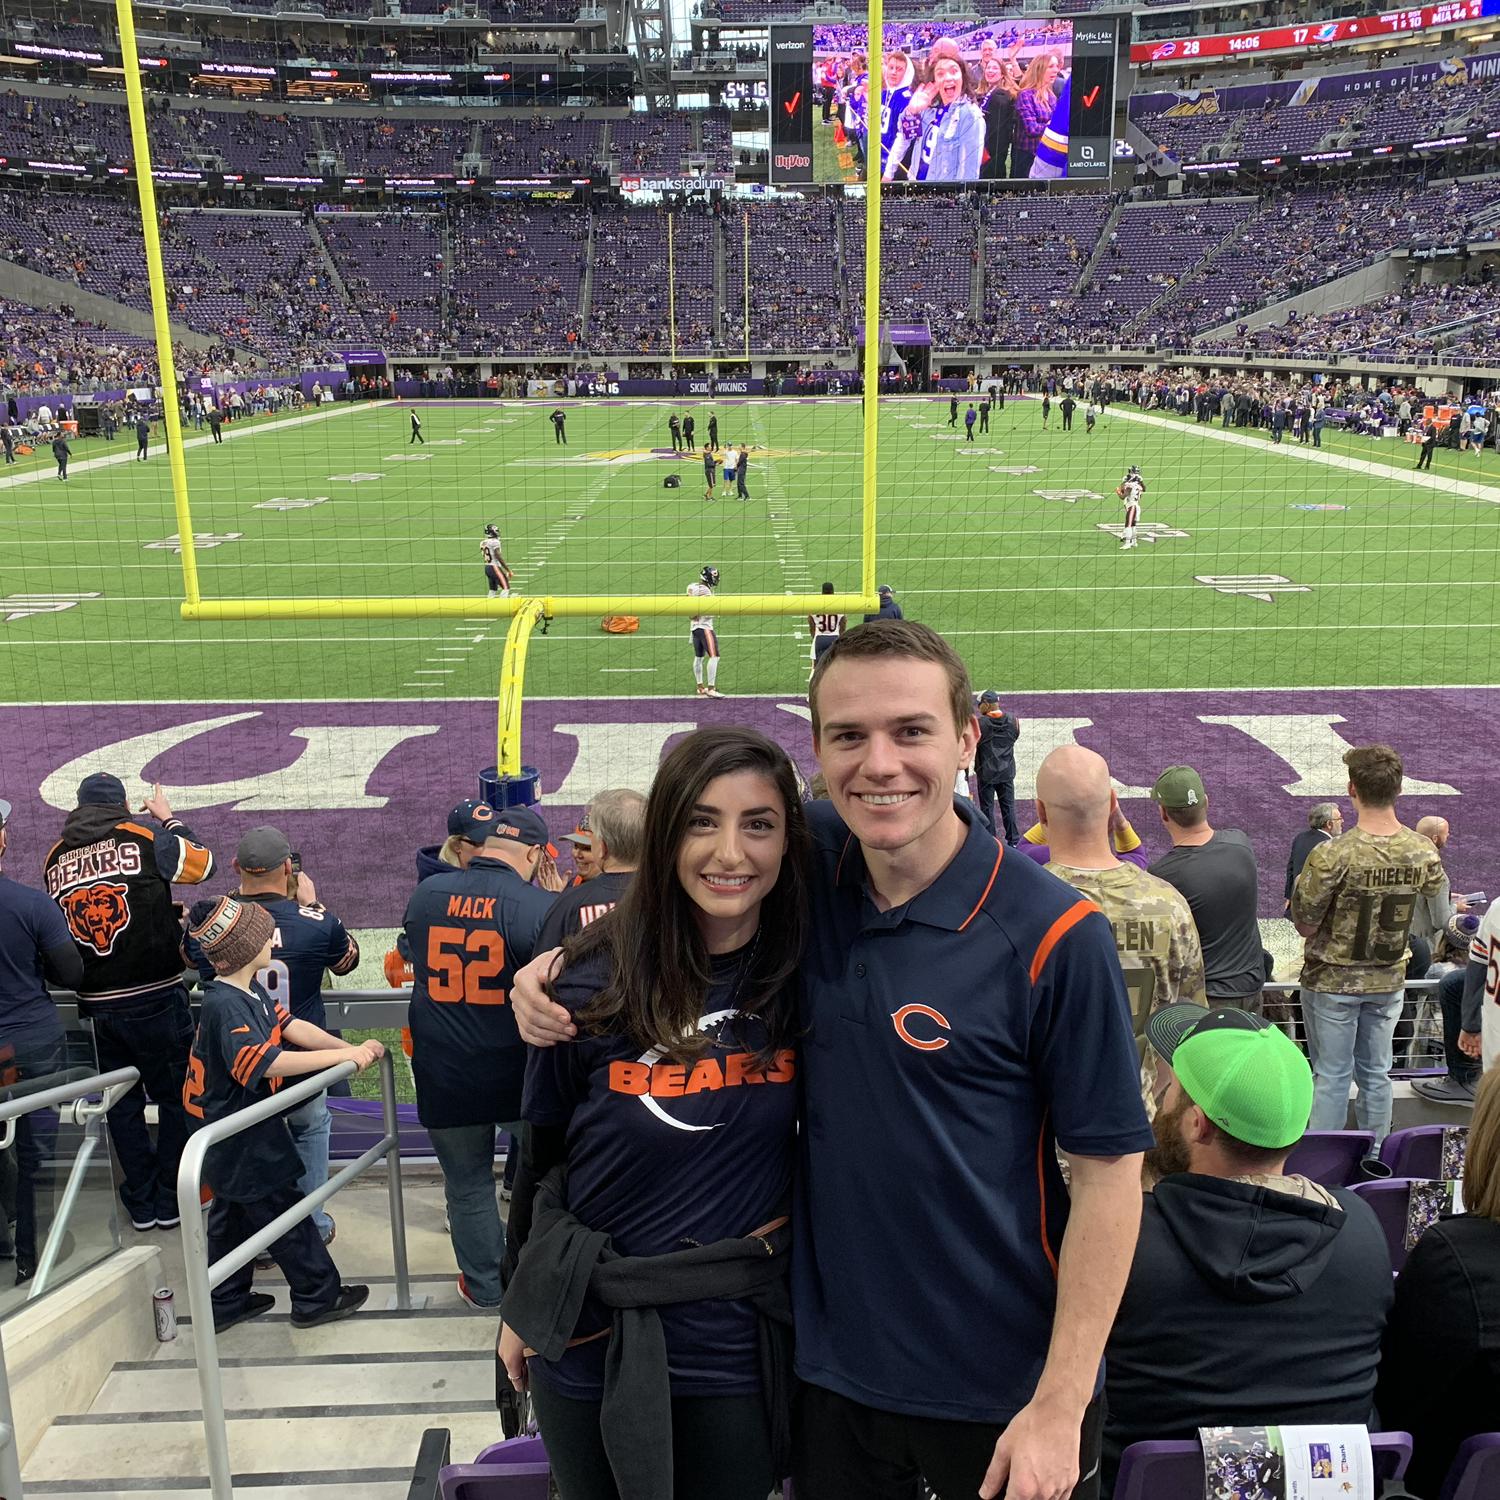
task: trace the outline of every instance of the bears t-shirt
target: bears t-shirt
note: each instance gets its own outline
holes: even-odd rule
[[[755,1058],[768,1039],[762,1023],[733,1010],[746,951],[713,958],[713,979],[698,1026],[709,1043],[690,1064],[672,1063],[625,1035],[581,1036],[572,1045],[529,1052],[523,1118],[540,1126],[567,1127],[568,1207],[586,1226],[609,1233],[617,1253],[648,1257],[750,1233],[787,1211],[798,1104],[796,1051],[783,1047],[763,1069]],[[759,1391],[756,1314],[748,1302],[715,1299],[660,1308],[673,1395],[748,1395]],[[572,1348],[555,1364],[534,1358],[531,1371],[562,1394],[580,1399],[600,1399],[608,1338]],[[555,986],[558,1001],[576,1014],[608,982],[609,960],[598,954],[567,970]],[[610,1311],[590,1297],[573,1335],[581,1338],[610,1326]]]

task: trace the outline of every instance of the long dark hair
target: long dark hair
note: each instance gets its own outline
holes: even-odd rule
[[[777,788],[785,807],[786,850],[776,884],[762,905],[759,932],[737,987],[735,1009],[761,1019],[768,1035],[765,1060],[794,1035],[794,979],[802,957],[808,922],[807,873],[811,845],[796,774],[789,756],[768,737],[747,728],[726,726],[701,729],[683,739],[661,764],[647,802],[642,863],[617,907],[566,943],[565,964],[605,951],[610,961],[610,980],[577,1016],[585,1030],[595,1035],[621,1032],[679,1062],[690,1061],[708,1045],[696,1028],[712,981],[711,961],[695,915],[697,908],[677,877],[677,859],[692,814],[709,782],[741,771],[761,774]]]

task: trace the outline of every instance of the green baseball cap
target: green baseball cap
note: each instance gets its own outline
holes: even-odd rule
[[[1207,1009],[1194,1003],[1165,1006],[1147,1022],[1146,1040],[1171,1067],[1187,1096],[1217,1125],[1241,1142],[1273,1151],[1291,1147],[1305,1134],[1313,1097],[1313,1074],[1306,1058],[1294,1042],[1278,1028],[1247,1011],[1229,1007]]]
[[[1186,766],[1172,766],[1161,773],[1151,791],[1151,799],[1168,809],[1179,809],[1203,805],[1206,801],[1206,793],[1200,776],[1193,768]]]

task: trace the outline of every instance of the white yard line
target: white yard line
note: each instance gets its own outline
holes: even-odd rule
[[[337,405],[331,410],[277,419],[251,427],[228,426],[224,433],[224,441],[248,440],[265,433],[283,432],[292,427],[327,421],[363,410],[379,409],[392,404],[387,402]],[[125,463],[136,462],[134,450],[126,451],[122,448],[121,452],[69,463],[70,476]],[[55,468],[44,467],[21,474],[0,478],[0,491],[38,482],[44,479],[55,480]],[[168,451],[160,438],[154,435],[152,440],[153,456],[148,462],[165,463]],[[212,436],[183,438],[183,450],[213,445]]]
[[[1193,435],[1229,445],[1251,448],[1264,455],[1274,453],[1304,462],[1324,465],[1351,473],[1397,481],[1449,495],[1461,495],[1500,505],[1500,488],[1415,469],[1414,464],[1403,467],[1350,457],[1324,449],[1293,443],[1276,444],[1232,430],[1225,430],[1206,423],[1189,425],[1173,420],[1111,406],[1108,411],[1111,420],[1121,420]]]

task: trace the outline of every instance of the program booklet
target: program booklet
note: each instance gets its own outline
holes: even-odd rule
[[[1330,1425],[1199,1429],[1203,1449],[1207,1500],[1375,1500],[1376,1490],[1368,1430],[1362,1426]]]

